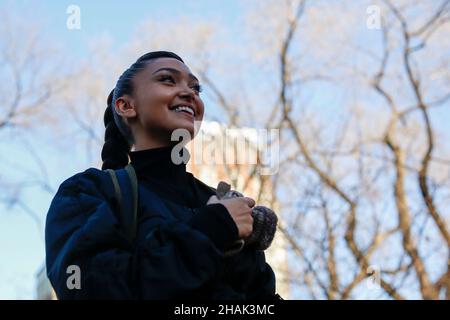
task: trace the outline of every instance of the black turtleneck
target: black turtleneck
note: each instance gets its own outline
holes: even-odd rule
[[[131,163],[136,171],[138,182],[148,188],[162,198],[189,208],[198,210],[194,217],[190,220],[189,224],[209,236],[212,240],[219,248],[224,249],[229,243],[237,238],[238,232],[237,228],[227,209],[221,204],[206,205],[207,200],[214,194],[213,190],[205,184],[197,179],[190,173],[186,171],[186,163],[176,164],[171,159],[172,146],[130,152]],[[186,148],[182,151],[188,152]]]
[[[131,163],[135,169],[139,182],[145,184],[161,197],[192,208],[198,207],[206,202],[200,203],[195,191],[196,186],[193,180],[193,176],[186,171],[186,164],[174,164],[171,158],[172,146],[130,152]]]

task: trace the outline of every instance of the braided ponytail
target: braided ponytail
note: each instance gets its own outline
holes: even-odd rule
[[[131,146],[124,137],[121,133],[117,125],[115,120],[113,108],[111,104],[114,91],[114,88],[108,96],[107,107],[104,114],[105,136],[105,142],[102,149],[101,155],[103,162],[102,166],[102,170],[107,169],[116,169],[124,167],[128,164],[129,160],[128,154],[131,148]]]
[[[122,118],[115,110],[114,106],[117,99],[124,95],[133,93],[133,84],[132,80],[137,73],[144,69],[149,61],[158,58],[173,58],[185,63],[180,57],[174,53],[166,51],[155,51],[147,53],[142,56],[126,70],[119,78],[114,89],[110,93],[107,100],[107,107],[104,114],[105,136],[105,142],[102,149],[101,156],[103,161],[102,170],[107,169],[117,169],[125,167],[129,162],[129,153],[133,144],[135,143],[130,127],[124,122]]]

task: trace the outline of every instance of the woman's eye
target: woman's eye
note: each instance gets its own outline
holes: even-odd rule
[[[203,89],[201,85],[197,84],[199,85],[194,85],[192,88],[197,92],[199,93],[202,92]]]
[[[159,80],[163,82],[169,81],[174,84],[177,82],[175,80],[172,76],[168,75],[163,75],[165,76],[161,76]],[[201,85],[199,84],[195,85],[191,86],[193,87],[190,87],[198,93],[202,92],[203,89]]]
[[[162,81],[170,80],[172,83],[175,83],[174,78],[172,76],[166,75],[168,76],[163,76],[159,79]]]

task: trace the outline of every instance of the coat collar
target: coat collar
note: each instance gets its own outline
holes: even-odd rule
[[[174,163],[171,156],[173,147],[171,146],[166,147],[162,147],[130,152],[130,159],[138,177],[141,178],[155,180],[160,180],[168,182],[172,184],[187,184],[186,163],[176,164]],[[183,152],[189,152],[184,147]]]

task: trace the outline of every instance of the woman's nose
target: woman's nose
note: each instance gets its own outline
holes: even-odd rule
[[[180,97],[184,99],[188,99],[192,102],[194,100],[195,94],[193,89],[191,88],[185,88],[181,91],[180,96]]]

